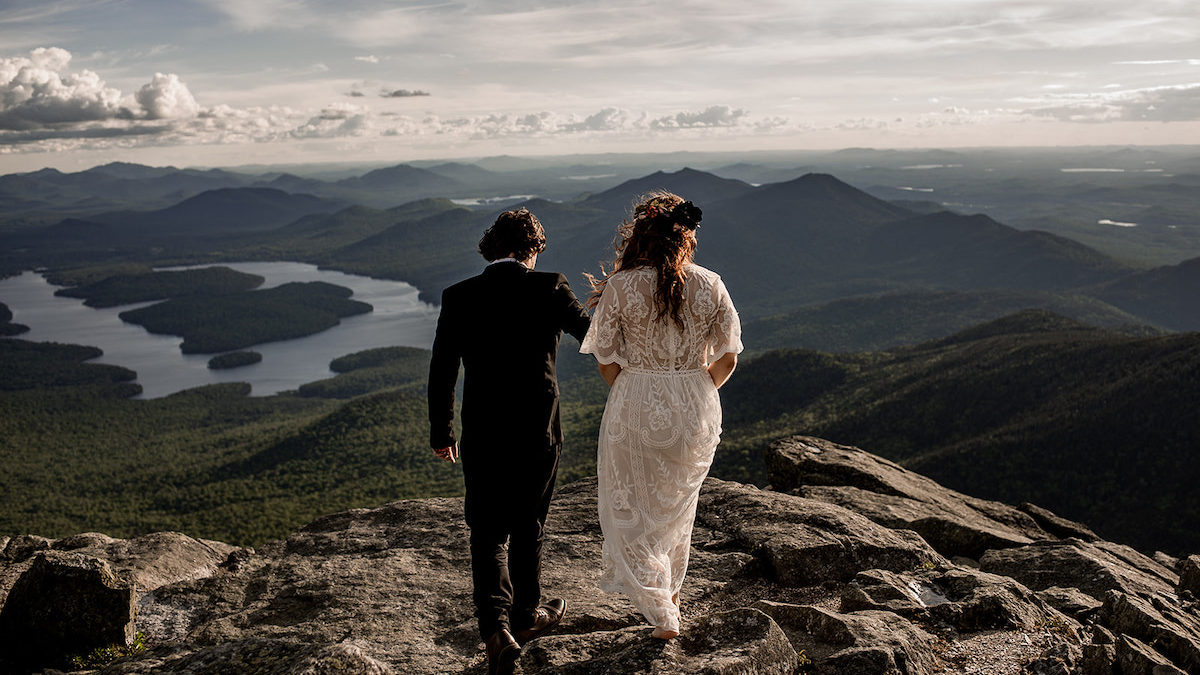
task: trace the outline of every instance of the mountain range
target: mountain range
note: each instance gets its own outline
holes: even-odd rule
[[[612,237],[636,196],[653,189],[672,189],[704,209],[697,260],[722,274],[742,315],[749,354],[728,392],[727,440],[714,470],[721,476],[749,480],[764,439],[798,431],[871,447],[955,487],[1011,502],[1036,496],[1060,513],[1097,523],[1108,535],[1147,546],[1192,546],[1200,520],[1190,500],[1193,471],[1198,348],[1195,334],[1169,333],[1200,328],[1200,258],[1150,267],[1054,233],[1016,229],[988,214],[933,211],[927,203],[889,201],[829,174],[814,172],[760,185],[693,169],[628,176],[618,170],[604,190],[583,190],[561,201],[526,197],[503,206],[528,205],[545,223],[550,244],[537,267],[565,272],[581,298],[587,292],[583,271],[598,274],[612,255]],[[340,179],[111,165],[72,175],[49,171],[0,177],[0,208],[12,215],[12,200],[94,199],[91,185],[113,185],[109,207],[31,211],[0,226],[0,274],[41,267],[54,268],[58,277],[103,281],[102,268],[244,260],[298,260],[361,274],[412,282],[428,302],[437,302],[442,288],[482,268],[475,246],[500,209],[448,199],[439,186],[470,186],[474,177],[505,188],[493,165],[396,166]],[[373,409],[371,400],[353,399],[355,407],[282,398],[274,403],[238,403],[236,390],[214,389],[188,395],[223,400],[212,425],[239,447],[231,455],[260,462],[248,473],[168,477],[192,500],[217,502],[232,493],[247,499],[266,488],[285,512],[313,515],[326,504],[290,502],[290,490],[341,461],[323,452],[357,410]],[[579,432],[564,456],[563,476],[587,476],[604,393],[585,359],[563,358],[566,400],[564,411]],[[131,392],[120,378],[87,423],[102,427],[109,415],[141,415],[138,428],[153,429],[168,412],[191,425],[201,423],[179,411],[180,400],[138,407],[108,401]],[[444,488],[452,478],[423,464],[379,451],[355,470],[383,462],[409,462],[413,470],[370,481],[370,497],[377,500],[396,480]],[[406,383],[402,393],[365,392],[407,423],[419,424],[421,399]],[[140,473],[107,498],[106,517],[117,518],[140,498]],[[173,523],[177,487],[155,492],[154,523]],[[136,208],[123,201],[124,182],[151,186]],[[366,495],[362,476],[345,476],[340,499]],[[354,194],[409,195],[382,208],[355,199]],[[257,537],[280,530],[280,523],[248,523],[238,536]],[[22,416],[42,403],[28,391],[13,399]],[[232,181],[163,203],[167,191]],[[148,462],[162,446],[139,440],[137,462]],[[177,429],[167,441],[188,448],[187,432]],[[918,157],[930,164],[955,164],[956,156]],[[27,461],[12,469],[36,477],[41,469]],[[879,155],[857,150],[843,157],[848,163]],[[130,439],[113,437],[105,448],[126,447]],[[242,429],[238,418],[269,420]],[[53,403],[65,410],[79,404],[74,398]],[[224,436],[201,449],[217,453]],[[204,471],[219,471],[219,463],[205,459]],[[219,528],[231,511],[204,525]],[[48,372],[66,369],[60,358]]]
[[[875,298],[875,303],[924,294],[979,291],[1021,293],[1030,305],[1083,317],[1094,314],[1109,326],[1119,317],[1175,331],[1200,327],[1200,266],[1193,261],[1148,270],[1131,265],[1071,239],[1049,233],[1014,229],[983,214],[965,215],[950,211],[920,212],[875,197],[830,175],[811,173],[790,180],[758,186],[688,168],[673,172],[656,172],[560,203],[536,198],[513,204],[530,207],[546,224],[550,245],[538,263],[545,269],[563,270],[584,291],[583,271],[599,275],[602,262],[611,261],[614,231],[637,196],[658,188],[694,197],[705,211],[696,261],[721,272],[746,320],[780,317],[848,298]],[[203,192],[160,210],[111,211],[20,230],[4,237],[8,250],[0,254],[0,262],[8,271],[30,266],[70,266],[96,262],[169,260],[173,262],[243,259],[298,259],[348,271],[413,282],[427,300],[436,301],[443,287],[479,269],[475,246],[480,232],[495,218],[496,207],[466,207],[444,199],[420,199],[389,209],[346,205],[337,199],[264,187],[227,187]],[[398,195],[433,192],[491,172],[469,165],[449,164],[423,169],[402,164],[330,183],[349,192],[382,188]],[[152,181],[188,173],[112,164],[91,171],[108,179]],[[962,324],[947,313],[944,323],[931,320],[932,333],[946,334]],[[863,344],[800,343],[779,346],[855,349]],[[191,172],[204,180],[239,176],[229,172]],[[63,182],[72,173],[16,176]],[[1084,297],[1089,310],[1068,310]]]

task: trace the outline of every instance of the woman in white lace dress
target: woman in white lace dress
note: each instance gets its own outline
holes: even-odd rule
[[[692,262],[701,211],[675,194],[661,192],[650,195],[635,206],[633,218],[620,226],[614,272],[594,283],[592,323],[580,349],[597,357],[603,377],[611,387],[600,429],[597,460],[600,523],[604,535],[602,589],[624,592],[656,628],[651,635],[668,640],[680,631],[678,596],[686,571],[699,490],[709,470],[721,429],[721,407],[717,389],[727,380],[742,349],[739,318],[719,275]]]

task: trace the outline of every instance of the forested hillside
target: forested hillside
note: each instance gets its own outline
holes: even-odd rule
[[[1194,333],[1133,338],[1041,312],[1025,312],[966,330],[954,336],[888,352],[839,355],[787,350],[769,352],[743,365],[724,392],[727,432],[715,473],[741,479],[762,480],[756,455],[767,442],[786,433],[811,433],[846,443],[876,447],[881,454],[956,488],[985,497],[1015,502],[1036,501],[1064,515],[1090,519],[1105,535],[1145,548],[1193,550],[1200,546],[1200,508],[1191,489],[1200,479],[1195,453],[1200,421],[1200,335]]]
[[[1200,335],[1130,337],[1041,312],[1026,312],[972,328],[954,336],[892,351],[836,355],[804,350],[771,350],[743,363],[722,393],[725,431],[712,472],[716,477],[761,483],[766,480],[760,454],[767,443],[789,433],[814,433],[841,442],[877,446],[882,454],[965,491],[1014,502],[1035,501],[1065,515],[1088,519],[1106,536],[1150,550],[1182,551],[1200,549],[1200,510],[1192,496],[1200,471],[1194,459],[1194,439],[1200,436]],[[9,385],[0,398],[0,459],[9,468],[0,479],[0,533],[33,531],[53,535],[90,528],[126,535],[153,529],[183,529],[196,535],[252,544],[278,535],[320,513],[407,497],[461,494],[459,467],[439,462],[429,450],[424,391],[428,352],[404,347],[373,350],[334,360],[335,378],[303,386],[298,393],[251,399],[244,384],[210,386],[155,400],[127,400],[129,370],[78,363],[92,353],[76,346],[48,349],[0,340],[0,371]],[[594,474],[596,437],[607,391],[590,358],[577,355],[574,340],[566,340],[559,360],[566,438],[559,480],[568,481]]]

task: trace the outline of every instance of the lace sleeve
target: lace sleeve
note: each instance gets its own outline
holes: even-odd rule
[[[628,367],[623,331],[619,311],[619,292],[615,283],[606,283],[598,304],[593,314],[589,328],[581,344],[580,353],[591,354],[602,364],[617,363],[624,368]]]
[[[708,362],[712,363],[728,353],[738,354],[742,352],[744,347],[741,340],[741,326],[739,317],[731,298],[723,281],[718,279],[714,289],[715,295],[715,311],[708,335]]]

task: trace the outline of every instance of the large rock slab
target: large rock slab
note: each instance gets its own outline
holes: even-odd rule
[[[799,493],[811,498],[829,501],[860,513],[888,527],[905,527],[919,532],[943,555],[976,558],[987,549],[1021,545],[1057,537],[1044,529],[1031,514],[1003,503],[974,498],[944,487],[934,481],[887,460],[859,449],[813,437],[797,436],[774,442],[765,453],[769,479],[774,490]],[[1037,513],[1057,517],[1042,508]]]
[[[1146,599],[1117,591],[1107,593],[1103,606],[1098,613],[1098,621],[1114,632],[1137,639],[1147,644],[1177,667],[1188,672],[1200,672],[1200,618],[1195,612],[1182,609],[1171,598],[1156,596]]]
[[[764,600],[756,604],[756,608],[771,616],[785,632],[796,650],[803,653],[812,662],[816,672],[834,675],[918,675],[937,672],[941,665],[934,653],[936,639],[922,629],[891,612],[867,610],[842,614],[810,605],[797,605]]]
[[[1061,517],[1045,508],[1026,502],[1017,506],[1018,509],[1030,515],[1042,529],[1059,538],[1076,538],[1085,541],[1097,541],[1101,538],[1084,524]]]
[[[1034,542],[1030,538],[1011,528],[985,518],[964,516],[937,505],[899,496],[878,493],[856,487],[842,486],[805,486],[794,490],[794,494],[837,505],[860,514],[885,527],[909,529],[918,533],[937,551],[948,557],[961,556],[974,559],[991,549],[1022,546]]]
[[[156,532],[126,540],[110,538],[103,534],[89,533],[55,541],[52,548],[56,550],[72,550],[105,560],[118,572],[131,580],[139,592],[150,591],[167,584],[203,578],[214,574],[233,551],[242,549],[220,542],[193,538],[178,532]]]
[[[966,568],[926,569],[900,573],[872,570],[861,572],[842,591],[840,611],[881,610],[950,626],[963,632],[997,629],[1018,629],[1031,630],[1041,626],[1056,625],[1059,630],[1075,634],[1078,624],[1052,607],[1036,594],[1013,579]]]
[[[151,675],[161,673],[196,675],[226,675],[232,673],[252,673],[259,675],[392,675],[395,671],[387,665],[369,657],[358,646],[339,644],[323,645],[303,644],[258,638],[251,638],[204,648],[189,649],[185,645],[152,650],[142,658],[117,662],[100,670],[98,675]]]
[[[698,520],[711,529],[730,534],[739,544],[762,560],[774,580],[787,586],[805,586],[830,581],[847,581],[863,569],[910,570],[925,564],[949,564],[946,560],[912,532],[901,530],[891,530],[849,510],[823,502],[765,490],[749,489],[743,485],[710,478],[705,483],[700,496]]]
[[[682,599],[684,631],[675,641],[658,642],[628,598],[599,590],[601,537],[597,515],[595,478],[559,488],[547,524],[543,577],[545,596],[567,599],[567,616],[555,630],[527,645],[519,665],[521,673],[678,672],[807,672],[847,674],[1118,675],[1118,668],[1193,672],[1196,603],[1175,571],[1126,547],[1091,538],[1086,528],[1029,505],[1017,509],[960,495],[859,450],[812,439],[804,440],[806,475],[823,475],[827,483],[798,485],[788,494],[710,478],[703,486]],[[142,591],[137,627],[150,635],[150,652],[107,666],[104,673],[335,672],[455,673],[477,675],[486,669],[473,615],[467,535],[460,499],[422,499],[321,517],[287,538],[250,551],[169,533],[123,541],[92,532],[56,540],[13,536],[0,559],[0,597],[39,555],[89,554],[104,559]],[[1072,616],[1091,623],[1091,645],[1080,639],[1080,626]],[[947,551],[980,555],[947,560],[928,540]],[[837,485],[835,475],[849,476],[851,484]]]
[[[1192,555],[1179,562],[1179,582],[1177,587],[1180,594],[1186,591],[1192,594],[1194,598],[1200,599],[1200,556]]]
[[[483,662],[471,596],[468,532],[462,517],[462,499],[423,499],[397,502],[372,509],[356,509],[320,518],[282,541],[264,545],[236,569],[224,567],[211,577],[158,588],[143,605],[143,619],[150,615],[166,639],[208,645],[255,638],[311,644],[350,643],[361,645],[364,653],[402,673],[466,672]],[[548,519],[542,578],[545,596],[566,598],[568,611],[556,635],[586,634],[597,640],[611,631],[646,625],[639,612],[625,596],[599,590],[601,537],[596,509],[596,483],[593,478],[558,489]],[[698,618],[685,610],[742,576],[757,576],[762,564],[746,547],[731,546],[731,535],[697,524],[688,576],[681,595],[685,605],[684,634]],[[754,487],[738,486],[741,491],[758,492]]]
[[[740,608],[734,610],[705,615],[690,623],[676,640],[664,641],[650,637],[651,628],[629,628],[601,633],[554,635],[533,641],[523,651],[520,661],[520,672],[529,675],[557,673],[633,674],[648,673],[705,673],[713,675],[756,673],[767,675],[792,675],[799,663],[799,658],[781,628],[766,614],[756,609]]]
[[[43,551],[34,558],[33,562],[14,584],[0,613],[0,659],[7,659],[9,667],[15,671],[41,666],[63,666],[72,655],[87,655],[95,648],[129,644],[134,638],[135,597],[132,586],[119,579],[104,561],[77,553]],[[0,660],[0,672],[6,672],[4,665]]]
[[[118,576],[130,580],[139,593],[151,591],[161,586],[182,581],[203,578],[216,572],[232,552],[245,550],[220,542],[198,539],[176,532],[157,532],[126,540],[113,538],[101,533],[87,532],[56,540],[38,536],[24,535],[13,538],[5,552],[8,562],[0,567],[0,603],[2,603],[13,583],[29,566],[35,553],[43,550],[70,551],[105,561]]]
[[[3,557],[12,562],[24,562],[40,551],[50,549],[53,540],[41,536],[29,534],[22,534],[11,538],[5,544],[3,551]]]
[[[1069,539],[1061,541],[1045,541],[1022,547],[990,551],[980,558],[981,568],[985,571],[1012,577],[1035,591],[1055,587],[1073,587],[1101,601],[1110,589],[1135,594],[1174,593],[1178,578],[1175,573],[1152,559],[1127,546],[1102,541],[1092,542]]]
[[[1134,638],[1127,636],[1121,636],[1117,641],[1115,649],[1115,672],[1121,675],[1188,675],[1185,671],[1181,670],[1149,646]]]
[[[1082,621],[1094,615],[1103,603],[1075,588],[1052,587],[1037,591],[1037,595],[1048,604],[1064,614]]]

